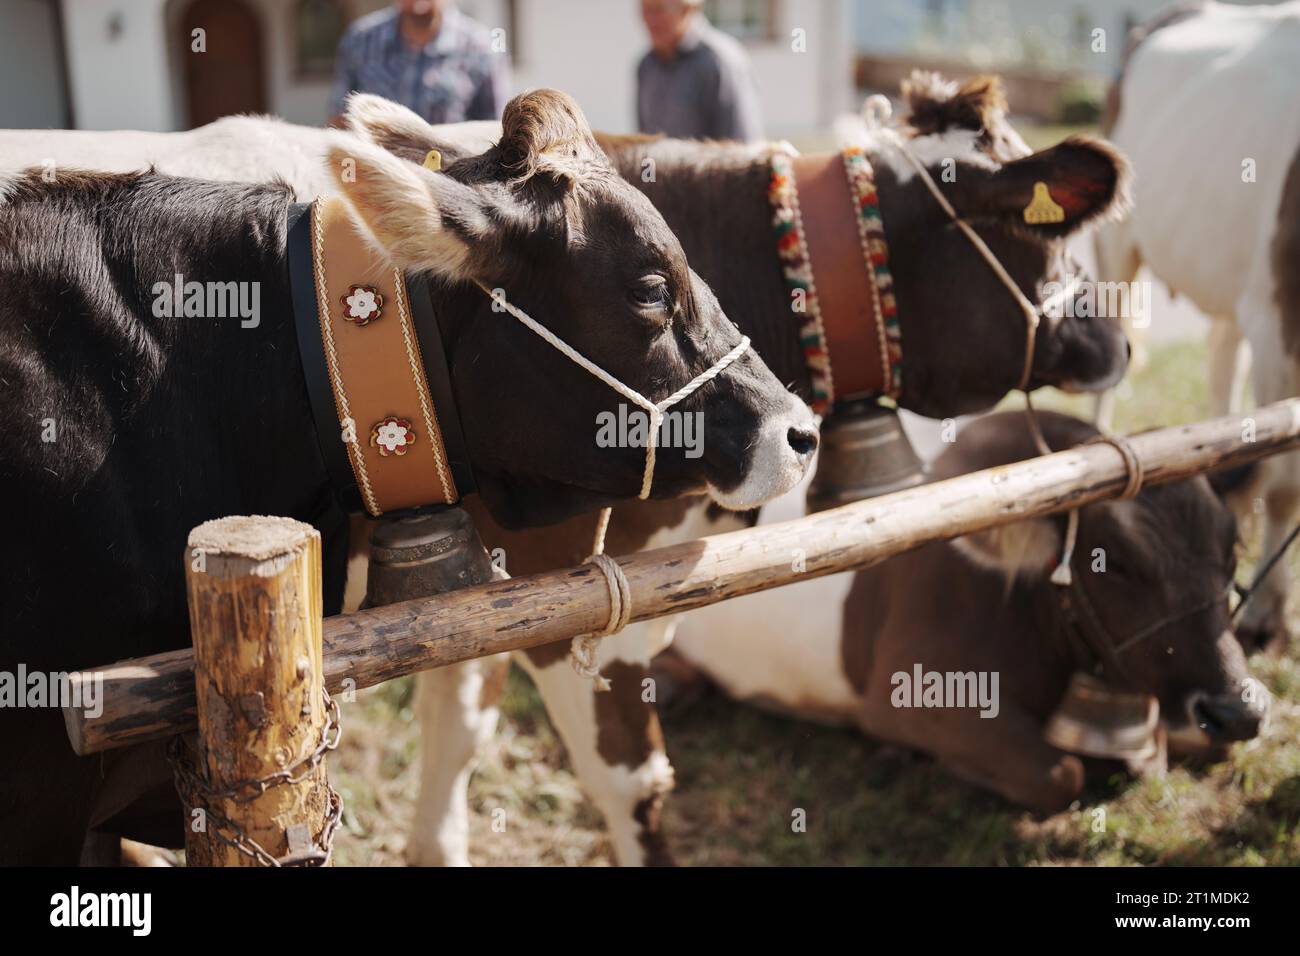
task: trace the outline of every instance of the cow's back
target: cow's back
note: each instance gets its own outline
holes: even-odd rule
[[[337,192],[336,182],[324,163],[329,145],[346,144],[354,134],[344,131],[298,125],[267,116],[231,116],[185,132],[49,130],[0,130],[0,176],[33,167],[57,173],[60,169],[83,168],[111,172],[135,172],[152,168],[169,175],[229,182],[265,183],[280,180],[291,186],[298,202]],[[500,137],[500,123],[479,121],[430,127],[430,134],[454,150],[479,153]]]
[[[1284,175],[1300,140],[1300,92],[1293,73],[1300,58],[1300,2],[1271,7],[1236,7],[1209,3],[1203,11],[1150,34],[1134,52],[1124,75],[1120,114],[1112,138],[1128,155],[1137,173],[1133,230],[1144,261],[1164,280],[1211,314],[1231,314],[1242,295],[1252,267],[1267,259]],[[1252,161],[1257,182],[1243,182],[1243,162]]]

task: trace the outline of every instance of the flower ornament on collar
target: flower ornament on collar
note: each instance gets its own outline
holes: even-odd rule
[[[377,448],[381,456],[386,457],[391,455],[404,456],[415,441],[416,434],[410,421],[393,416],[389,416],[372,427],[370,438],[370,445]]]
[[[369,286],[351,285],[347,295],[340,298],[344,308],[344,319],[362,328],[381,317],[384,298],[375,288]]]

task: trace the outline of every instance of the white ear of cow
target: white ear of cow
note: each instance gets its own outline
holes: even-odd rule
[[[431,125],[407,107],[380,96],[362,93],[353,93],[347,100],[343,116],[350,130],[379,145],[387,145],[393,141],[419,141],[430,135]]]
[[[1057,528],[1050,520],[1038,518],[990,529],[955,539],[952,544],[965,556],[980,566],[1005,573],[1010,576],[1024,575],[1031,576],[1046,574],[1059,556],[1060,540]]]
[[[426,270],[457,281],[473,278],[470,262],[473,244],[487,235],[491,229],[480,198],[474,190],[444,175],[437,175],[403,160],[374,145],[349,136],[335,138],[326,158],[327,169],[336,181],[341,195],[350,203],[377,250],[399,268]]]

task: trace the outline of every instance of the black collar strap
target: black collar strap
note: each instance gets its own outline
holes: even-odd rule
[[[288,214],[287,255],[297,340],[319,445],[332,488],[344,509],[381,515],[429,505],[453,503],[475,486],[427,279],[373,266],[373,257],[350,222],[344,202],[328,197],[314,204],[293,204]]]

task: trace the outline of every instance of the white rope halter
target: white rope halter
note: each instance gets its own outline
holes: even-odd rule
[[[884,125],[892,111],[887,98],[878,94],[868,98],[862,111],[867,125],[898,150],[913,168],[936,201],[952,221],[963,233],[1007,289],[1021,310],[1026,320],[1027,339],[1023,369],[1018,389],[1026,392],[1031,378],[1037,330],[1042,317],[1050,314],[1075,292],[1079,284],[1078,277],[1072,277],[1061,290],[1037,305],[1029,300],[979,234],[959,215],[926,168],[895,129]]]
[[[481,283],[477,284],[499,306],[563,354],[631,402],[647,412],[650,417],[650,425],[642,484],[638,497],[643,500],[649,497],[653,479],[659,430],[666,411],[672,406],[684,400],[705,384],[715,378],[750,348],[750,338],[742,336],[740,343],[708,369],[695,377],[686,385],[662,401],[655,403],[619,380],[574,349],[545,327],[507,301],[502,290],[491,291]]]
[[[981,237],[956,211],[928,171],[896,130],[885,125],[893,110],[887,98],[878,94],[867,98],[863,108],[863,117],[868,127],[879,134],[905,157],[937,202],[973,245],[1018,304],[1026,320],[1026,348],[1021,378],[1017,388],[1024,393],[1026,414],[1031,434],[1040,455],[1051,453],[1037,420],[1029,389],[1038,327],[1042,318],[1053,314],[1078,288],[1081,280],[1072,275],[1062,289],[1036,305],[1028,299]],[[1077,539],[1079,510],[1073,508],[1068,514],[1067,532],[1060,560],[1051,577],[1053,584],[1068,586],[1072,579],[1070,564]],[[1142,485],[1141,464],[1123,438],[1103,437],[1121,453],[1128,469],[1129,483],[1124,496],[1130,498]]]
[[[656,403],[625,384],[577,351],[544,326],[507,301],[502,290],[492,290],[482,283],[476,283],[493,302],[564,355],[649,415],[649,429],[642,483],[638,496],[642,500],[649,498],[652,488],[659,432],[666,412],[722,373],[750,348],[750,338],[742,335],[740,343],[706,370],[666,398]],[[610,615],[606,626],[598,632],[575,638],[571,646],[571,661],[577,673],[594,681],[598,690],[609,690],[609,681],[599,674],[597,655],[598,639],[622,631],[632,614],[630,586],[620,566],[603,551],[612,509],[607,507],[600,512],[592,553],[586,561],[597,567],[605,577],[610,599]]]

